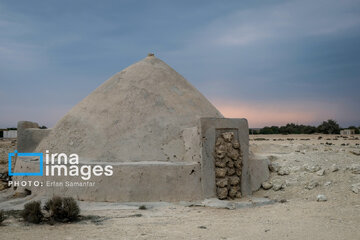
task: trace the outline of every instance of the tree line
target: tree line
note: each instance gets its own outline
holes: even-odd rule
[[[250,134],[311,134],[315,133],[330,134],[339,134],[342,129],[339,125],[335,120],[329,119],[331,120],[323,121],[320,125],[316,126],[304,125],[300,125],[292,123],[289,123],[284,126],[270,126],[272,127],[267,126],[263,128],[259,129],[250,129]],[[358,134],[360,133],[360,127],[350,126],[346,129],[355,129],[355,133]]]

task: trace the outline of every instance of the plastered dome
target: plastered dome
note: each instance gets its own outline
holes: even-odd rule
[[[197,127],[198,119],[202,117],[222,117],[221,113],[195,88],[185,79],[173,69],[165,63],[151,54],[146,58],[128,67],[110,78],[74,107],[58,122],[49,135],[39,145],[35,151],[40,152],[47,150],[53,152],[76,153],[84,160],[101,162],[156,161],[184,161],[185,147],[184,149],[183,129]]]

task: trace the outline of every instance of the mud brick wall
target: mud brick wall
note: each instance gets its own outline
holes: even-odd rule
[[[236,140],[232,131],[221,133],[216,139],[214,156],[215,160],[216,194],[219,199],[232,199],[241,197],[241,185],[242,163],[242,157],[240,145],[237,139]]]

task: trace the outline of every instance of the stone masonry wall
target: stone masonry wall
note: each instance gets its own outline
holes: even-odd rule
[[[220,134],[216,139],[214,156],[215,160],[216,194],[219,199],[232,199],[241,197],[241,185],[242,163],[242,157],[240,145],[238,141],[235,137],[234,132],[228,131]]]

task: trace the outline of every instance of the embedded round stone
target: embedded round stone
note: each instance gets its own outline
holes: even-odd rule
[[[228,195],[228,190],[225,186],[224,188],[217,188],[217,195],[219,199],[226,199]]]
[[[224,158],[226,154],[226,146],[224,145],[220,145],[216,147],[216,156],[219,158]]]
[[[234,149],[233,149],[227,153],[228,156],[234,160],[237,160],[239,158],[239,154],[238,150]]]
[[[237,176],[233,176],[229,178],[229,181],[230,185],[238,185],[240,182],[240,178]]]
[[[234,161],[234,166],[239,169],[241,169],[242,165],[241,161]]]
[[[227,170],[226,168],[216,168],[215,173],[216,177],[217,177],[221,178],[226,176]]]
[[[227,174],[230,176],[234,175],[236,172],[237,171],[233,168],[228,168],[227,170]]]
[[[232,189],[231,187],[228,194],[230,196],[228,197],[235,198],[238,191],[237,188],[232,187]]]
[[[231,132],[226,132],[222,133],[222,136],[226,142],[231,142],[233,139],[234,134]]]
[[[215,145],[218,146],[223,145],[225,143],[224,139],[219,137],[217,140]]]
[[[228,179],[226,178],[220,178],[222,179],[218,179],[216,180],[216,184],[217,186],[222,188],[227,186],[228,184]]]
[[[226,167],[227,161],[224,159],[216,159],[215,164],[216,168],[217,167],[223,168]]]
[[[227,165],[229,168],[233,168],[234,166],[234,161],[230,159],[230,160],[227,161]]]
[[[236,173],[238,177],[239,175],[239,178],[242,174],[242,169],[236,169]]]

